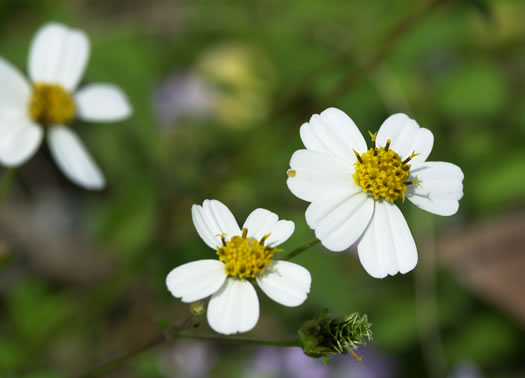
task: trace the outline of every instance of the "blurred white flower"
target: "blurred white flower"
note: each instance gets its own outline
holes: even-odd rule
[[[353,121],[340,109],[330,108],[317,115],[313,115],[309,121],[301,126],[300,134],[306,150],[297,150],[291,158],[287,184],[292,193],[301,199],[311,202],[305,214],[307,222],[325,247],[332,251],[343,251],[356,242],[361,263],[370,275],[377,278],[408,272],[414,268],[418,259],[416,245],[404,217],[394,201],[399,198],[406,198],[420,208],[438,215],[452,215],[457,212],[463,192],[463,173],[457,165],[444,162],[426,162],[433,145],[433,134],[428,129],[422,128],[405,114],[395,114],[386,119],[377,134],[372,134],[372,148],[368,149],[365,140]]]
[[[219,333],[230,334],[250,331],[256,324],[259,317],[259,304],[256,292],[251,282],[255,280],[264,293],[277,302],[285,306],[292,307],[298,306],[304,302],[310,289],[311,281],[310,273],[304,268],[291,262],[273,260],[273,255],[277,251],[276,247],[287,240],[294,232],[294,222],[286,220],[278,220],[278,215],[264,209],[256,209],[247,218],[241,230],[229,209],[218,200],[205,200],[202,206],[193,204],[192,211],[193,221],[199,235],[208,246],[216,251],[219,260],[206,259],[185,264],[176,268],[169,273],[166,280],[167,287],[174,296],[187,303],[196,301],[212,295],[207,309],[207,319],[212,329]]]
[[[102,189],[106,183],[104,177],[79,138],[68,126],[76,117],[82,120],[97,122],[116,121],[129,117],[132,110],[124,93],[118,88],[109,84],[92,84],[76,90],[84,72],[90,49],[89,41],[84,32],[55,23],[45,24],[36,34],[30,48],[28,70],[31,83],[26,80],[17,69],[0,57],[0,132],[0,163],[6,166],[17,166],[23,163],[33,155],[41,143],[45,129],[50,150],[59,167],[70,180],[87,189]]]

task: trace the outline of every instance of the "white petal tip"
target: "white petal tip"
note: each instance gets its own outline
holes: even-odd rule
[[[297,264],[284,261],[278,261],[274,263],[273,269],[256,279],[259,286],[264,293],[273,300],[282,305],[289,307],[296,307],[304,303],[310,290],[311,284],[311,276],[308,270]]]

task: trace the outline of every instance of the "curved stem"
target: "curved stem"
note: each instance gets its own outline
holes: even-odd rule
[[[94,378],[103,376],[108,373],[112,372],[121,367],[135,357],[157,346],[170,341],[176,338],[202,340],[224,342],[241,344],[264,345],[279,347],[289,347],[298,346],[298,339],[278,340],[266,340],[249,338],[233,337],[211,334],[196,335],[179,332],[191,326],[191,318],[178,326],[175,326],[166,332],[158,335],[153,338],[147,343],[135,350],[127,353],[122,356],[110,361],[103,365],[85,374],[79,376],[78,378]]]
[[[5,199],[8,194],[13,181],[15,177],[17,172],[17,168],[15,167],[10,167],[5,170],[3,175],[0,181],[0,208],[1,208]]]
[[[78,378],[91,378],[100,377],[108,373],[112,372],[121,367],[136,356],[168,341],[173,337],[177,335],[177,332],[191,326],[192,321],[191,317],[179,325],[175,325],[168,330],[154,337],[147,343],[137,349],[127,353],[122,356],[112,360],[85,374],[78,376]]]
[[[309,249],[315,245],[320,242],[320,240],[316,238],[314,238],[303,246],[299,247],[292,251],[282,258],[282,260],[286,260],[286,261],[290,260],[305,251]]]
[[[143,346],[136,350],[130,352],[101,366],[90,372],[86,374],[79,376],[79,378],[90,378],[99,377],[111,372],[121,367],[127,362],[136,356],[158,345],[162,344],[165,340],[165,335],[158,335],[149,342]]]

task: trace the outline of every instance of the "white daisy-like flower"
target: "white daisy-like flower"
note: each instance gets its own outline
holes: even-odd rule
[[[199,235],[208,246],[217,252],[217,259],[200,260],[179,266],[169,273],[166,280],[167,287],[174,296],[187,303],[198,301],[211,295],[207,311],[207,317],[210,327],[219,333],[228,334],[250,331],[256,324],[259,317],[259,302],[253,283],[257,283],[263,292],[274,301],[288,307],[299,306],[304,302],[310,289],[311,281],[310,273],[303,267],[290,262],[273,260],[274,254],[278,251],[276,247],[287,240],[294,232],[294,222],[286,220],[279,220],[277,214],[261,208],[254,210],[247,218],[241,230],[229,209],[218,200],[205,200],[202,206],[193,204],[192,211],[193,222]]]
[[[0,148],[0,164],[7,166],[17,166],[25,162],[35,153],[41,142],[45,130],[51,153],[62,171],[73,182],[87,189],[102,189],[105,184],[104,176],[76,134],[68,125],[75,119],[97,122],[117,121],[129,117],[132,110],[125,95],[118,87],[108,84],[92,84],[76,90],[83,75],[89,54],[90,46],[88,39],[84,32],[72,29],[57,23],[49,23],[40,28],[32,42],[29,54],[28,71],[31,83],[27,81],[19,71],[5,60],[0,57]]]
[[[384,121],[377,134],[371,134],[372,148],[368,149],[365,140],[354,122],[342,110],[330,108],[317,115],[313,115],[309,121],[301,126],[300,135],[307,150],[297,150],[291,158],[287,184],[292,193],[301,199],[311,202],[306,211],[306,221],[326,248],[335,252],[346,250],[356,242],[361,264],[370,275],[377,278],[408,272],[414,268],[418,259],[416,246],[406,221],[398,207],[393,203],[398,199],[407,199],[420,208],[435,214],[446,216],[456,214],[463,191],[463,173],[459,167],[451,163],[426,161],[432,149],[434,137],[430,130],[422,128],[405,114],[394,114]]]

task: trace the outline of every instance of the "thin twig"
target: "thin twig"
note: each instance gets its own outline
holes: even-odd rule
[[[316,102],[312,108],[314,112],[321,110],[336,103],[353,88],[371,71],[386,58],[395,45],[421,20],[435,7],[444,4],[454,0],[430,0],[422,3],[404,18],[386,35],[372,55],[367,59],[356,69],[348,73],[338,84],[335,88]]]
[[[199,335],[180,333],[175,336],[178,338],[191,339],[213,341],[225,342],[230,343],[251,344],[256,345],[263,345],[279,347],[289,347],[298,346],[298,341],[296,338],[287,340],[269,340],[249,338],[233,337],[218,335],[209,334]]]
[[[310,115],[331,106],[335,106],[341,98],[351,92],[353,88],[368,76],[366,75],[381,63],[393,49],[398,42],[437,7],[449,3],[455,0],[427,0],[399,21],[385,36],[367,59],[355,69],[348,72],[341,80],[336,87],[310,104],[303,103],[304,96],[308,89],[313,85],[312,78],[304,76],[296,86],[292,88],[289,96],[275,106],[269,114],[266,122],[285,122],[290,127],[283,127],[272,130],[275,140],[267,140],[263,147],[267,150],[280,150],[284,145],[289,143],[290,138],[296,137],[298,125],[308,119]],[[245,143],[238,149],[228,156],[229,160],[245,161],[253,154],[253,150],[261,146],[260,139],[266,136],[267,129],[263,127],[256,130],[249,143]],[[323,63],[318,67],[312,69],[311,73],[316,73],[312,77],[317,80],[321,79],[324,69],[319,69],[330,64],[347,61],[348,52],[344,52],[327,64]],[[250,165],[242,164],[237,164],[240,168],[245,167],[251,171],[259,169],[256,163],[267,164],[259,160]],[[222,180],[225,184],[228,180]],[[256,131],[260,134],[255,135]]]
[[[165,333],[160,334],[151,339],[150,341],[139,348],[111,361],[97,368],[86,374],[80,376],[77,378],[94,378],[103,376],[108,373],[112,372],[119,368],[124,366],[128,362],[135,357],[157,346],[175,339],[190,339],[223,342],[241,344],[264,345],[278,347],[291,347],[298,346],[298,338],[283,340],[269,340],[237,337],[209,334],[197,335],[179,332],[191,325],[191,318],[180,325],[174,327]]]
[[[117,369],[124,366],[128,362],[136,356],[141,354],[149,350],[170,340],[174,336],[178,334],[176,332],[187,328],[192,325],[191,317],[186,320],[178,325],[174,325],[171,329],[154,337],[148,342],[139,348],[133,351],[127,353],[122,356],[110,361],[95,369],[85,374],[79,376],[79,378],[91,378],[100,377]]]
[[[297,248],[289,253],[284,257],[281,259],[287,261],[293,258],[312,247],[318,243],[320,242],[320,240],[316,238],[315,238],[302,246]]]

